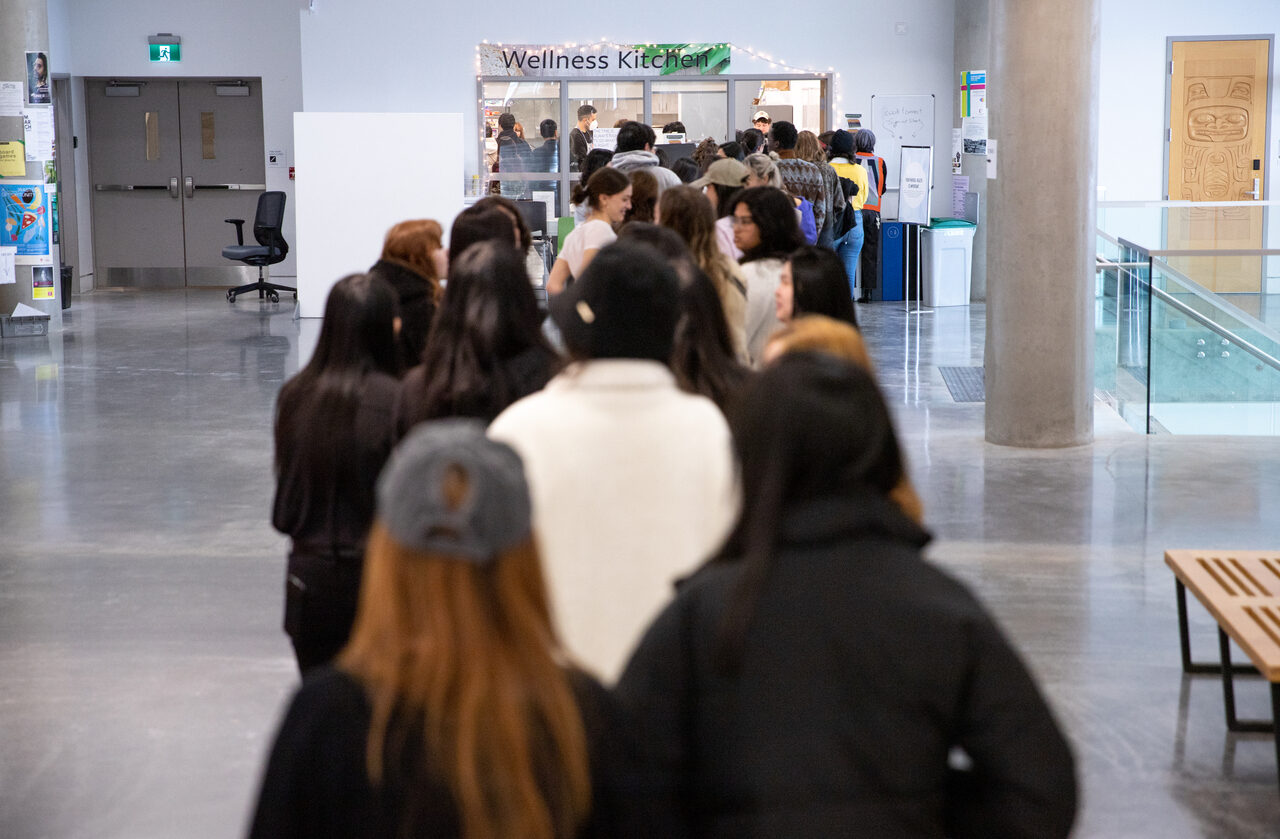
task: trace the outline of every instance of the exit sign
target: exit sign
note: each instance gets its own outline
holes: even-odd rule
[[[181,44],[149,44],[151,62],[177,62],[181,61]]]

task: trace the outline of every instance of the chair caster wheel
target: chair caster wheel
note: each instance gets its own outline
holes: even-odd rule
[[[236,293],[229,290],[226,295],[228,302],[234,303],[236,299]]]
[[[275,303],[279,303],[279,297],[278,293],[274,291],[270,291],[267,296],[270,302]]]

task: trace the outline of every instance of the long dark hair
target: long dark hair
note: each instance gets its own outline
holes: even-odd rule
[[[803,352],[786,354],[747,385],[729,418],[740,467],[743,503],[740,515],[726,542],[713,561],[742,563],[740,583],[722,622],[717,654],[721,667],[736,668],[755,606],[765,587],[776,556],[785,511],[794,504],[815,498],[847,496],[886,497],[903,476],[903,463],[888,407],[870,373],[851,363],[824,354]]]
[[[424,351],[425,387],[420,393],[405,396],[418,402],[411,412],[414,422],[449,416],[467,416],[491,420],[522,394],[504,373],[503,362],[531,349],[539,349],[551,360],[556,355],[541,332],[541,319],[521,254],[508,241],[496,240],[474,244],[456,257]]]
[[[592,149],[586,156],[581,166],[580,179],[573,187],[571,193],[571,201],[575,204],[581,205],[587,198],[586,185],[592,174],[599,169],[607,167],[615,153],[607,149]]]
[[[676,328],[670,366],[681,389],[708,397],[723,410],[750,376],[750,370],[738,362],[721,300],[714,284],[698,266],[683,240],[674,230],[647,223],[632,223],[620,230],[619,239],[643,242],[658,251],[675,271],[680,283],[680,314]]]
[[[745,189],[735,197],[729,211],[733,212],[738,204],[745,204],[751,212],[752,219],[758,230],[760,242],[755,248],[744,252],[741,262],[745,263],[764,258],[784,258],[806,243],[801,233],[794,203],[782,190],[772,187],[760,186]]]
[[[796,250],[790,257],[791,273],[793,288],[793,317],[808,315],[824,315],[857,327],[856,315],[852,301],[852,291],[843,261],[830,249],[807,245]]]
[[[356,474],[360,461],[348,454],[355,446],[355,421],[363,380],[372,373],[399,374],[400,357],[393,324],[399,312],[396,291],[385,279],[365,274],[351,274],[338,281],[329,293],[316,348],[308,364],[282,387],[278,396],[274,434],[276,471],[285,463],[298,464],[324,508],[332,510],[343,487],[368,483],[368,477]]]
[[[524,217],[520,212],[518,207],[512,199],[498,195],[489,195],[479,199],[473,206],[479,208],[496,207],[503,211],[511,218],[517,234],[520,238],[520,248],[521,252],[527,252],[532,245],[532,233]]]
[[[472,244],[488,241],[497,241],[509,244],[515,249],[514,242],[518,229],[510,214],[495,204],[481,206],[477,204],[465,209],[455,219],[450,230],[449,257],[449,279],[451,280],[457,260]]]

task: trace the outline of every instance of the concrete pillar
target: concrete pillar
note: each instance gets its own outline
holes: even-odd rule
[[[28,77],[26,55],[27,51],[49,53],[48,18],[46,0],[0,0],[0,73],[0,80],[24,80],[24,103],[27,95],[26,81]],[[54,299],[32,299],[32,265],[18,265],[16,271],[16,283],[0,285],[0,314],[7,315],[12,313],[17,303],[22,302],[50,315],[50,331],[59,331],[62,327],[60,274],[57,249],[53,246],[53,261]],[[0,141],[25,141],[24,128],[21,116],[0,116]],[[25,176],[0,179],[0,184],[23,180],[44,182],[44,162],[27,162]],[[32,109],[53,109],[51,104],[23,105]],[[5,215],[0,211],[0,225]]]
[[[986,365],[986,439],[992,443],[1033,448],[1061,447],[1088,443],[1093,437],[1093,313],[1099,21],[1099,0],[990,0],[992,66],[989,77],[990,134],[997,142],[997,177],[989,182]]]
[[[962,127],[961,93],[959,87],[960,73],[969,70],[990,70],[990,34],[988,0],[956,0],[954,47],[954,128]],[[970,190],[979,195],[980,221],[975,233],[972,247],[971,302],[986,301],[987,245],[987,226],[986,222],[987,204],[986,155],[968,154],[962,156],[961,174],[970,178]]]

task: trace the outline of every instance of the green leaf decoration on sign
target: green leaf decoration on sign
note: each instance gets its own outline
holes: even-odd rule
[[[728,68],[731,54],[730,44],[708,43],[685,43],[683,44],[645,44],[635,45],[634,49],[640,51],[650,60],[657,58],[671,51],[696,58],[705,58],[705,68],[700,73],[704,75],[724,73]],[[682,68],[678,66],[666,66],[661,69],[660,75],[670,75],[679,72]]]

